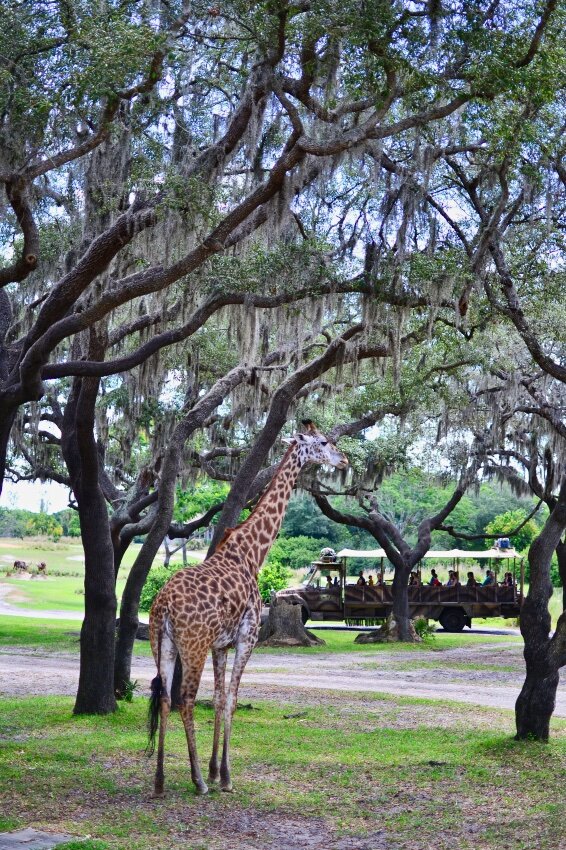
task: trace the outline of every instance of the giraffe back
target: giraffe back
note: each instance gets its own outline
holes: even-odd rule
[[[220,550],[197,567],[182,569],[172,577],[157,595],[150,612],[150,639],[154,655],[157,659],[158,636],[162,628],[167,628],[179,649],[183,647],[203,649],[226,647],[233,643],[244,614],[252,605],[260,616],[261,600],[255,575],[250,570],[238,570],[235,555],[228,550]]]

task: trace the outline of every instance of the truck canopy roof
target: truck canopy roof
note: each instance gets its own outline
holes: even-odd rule
[[[493,548],[486,550],[475,551],[454,549],[450,550],[430,550],[424,555],[424,559],[468,559],[515,558],[519,554],[513,549],[498,549]],[[344,549],[337,553],[337,557],[342,558],[369,558],[374,559],[387,557],[386,553],[383,549],[363,550]]]

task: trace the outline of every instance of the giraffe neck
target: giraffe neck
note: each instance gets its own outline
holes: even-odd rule
[[[286,453],[269,486],[246,521],[234,531],[227,542],[228,547],[231,543],[238,545],[247,563],[255,574],[259,571],[280,529],[289,500],[299,473],[306,460],[295,443]]]

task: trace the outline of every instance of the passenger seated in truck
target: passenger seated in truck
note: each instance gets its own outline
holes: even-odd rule
[[[454,570],[449,570],[449,577],[447,582],[445,586],[448,587],[454,587],[458,585],[459,583],[458,579],[457,574]]]
[[[370,574],[368,577],[368,581],[367,584],[372,587],[375,586],[373,575]]]
[[[467,575],[467,581],[466,586],[469,587],[475,587],[479,584],[476,580],[473,572],[468,572]]]
[[[435,568],[431,569],[431,578],[429,582],[428,581],[429,586],[437,586],[435,587],[441,586],[441,584],[440,579],[439,581]]]
[[[338,588],[340,585],[339,577],[337,576],[335,576],[333,582],[333,586],[334,588]]]
[[[326,589],[331,589],[333,585],[332,584],[332,580],[330,575],[327,575],[326,578]]]
[[[359,576],[357,582],[356,581],[357,586],[366,586],[367,584],[366,580],[363,574],[363,571],[359,571]]]
[[[513,576],[511,572],[506,572],[503,579],[502,584],[503,586],[507,586],[512,587],[513,585]]]
[[[419,577],[417,573],[413,571],[413,572],[410,573],[409,582],[409,586],[419,586],[420,582]]]
[[[482,583],[482,586],[486,586],[493,585],[495,581],[493,573],[489,568],[486,572],[486,575]]]

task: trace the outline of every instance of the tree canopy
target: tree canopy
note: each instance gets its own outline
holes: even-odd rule
[[[334,489],[354,506],[379,490],[385,507],[390,474],[417,467],[453,482],[464,522],[465,491],[479,476],[505,479],[519,493],[533,492],[553,510],[564,467],[564,202],[564,4],[558,0],[435,3],[371,0],[241,3],[129,2],[26,4],[8,0],[0,12],[0,180],[4,188],[0,278],[0,465],[3,477],[53,479],[69,486],[86,550],[86,609],[77,710],[110,711],[127,675],[141,587],[164,535],[188,536],[215,519],[213,545],[254,501],[272,473],[281,434],[303,417],[315,418],[351,457],[352,476]],[[134,535],[145,538],[122,600],[116,683],[111,679],[114,657],[115,581],[123,555]],[[193,493],[184,505],[178,489]]]

